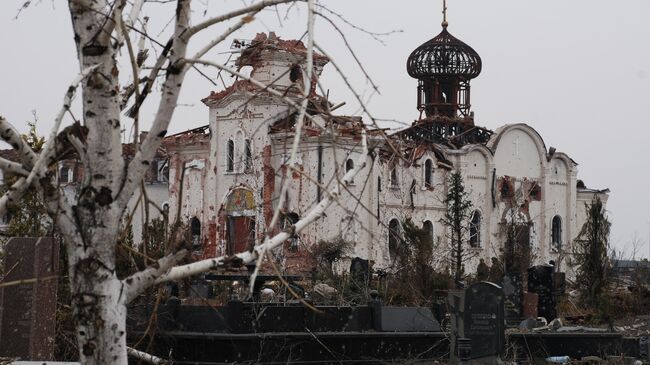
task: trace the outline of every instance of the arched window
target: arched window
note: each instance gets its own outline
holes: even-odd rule
[[[354,167],[354,161],[351,159],[347,159],[345,165],[345,169],[346,173],[353,169]],[[350,179],[350,184],[354,184],[354,179],[352,179],[351,181]]]
[[[66,183],[70,182],[71,173],[69,168],[65,166],[62,166],[60,170],[60,181],[64,183]]]
[[[235,156],[235,145],[233,140],[228,140],[227,144],[226,169],[227,172],[233,172],[234,170]]]
[[[397,167],[398,166],[394,165],[391,167],[390,174],[390,186],[394,188],[399,187],[399,179],[398,174]]]
[[[200,246],[201,227],[201,223],[199,219],[197,217],[193,217],[190,222],[190,228],[193,246],[196,247]]]
[[[553,217],[552,221],[551,234],[551,238],[552,248],[557,249],[557,250],[561,249],[562,243],[562,225],[561,216],[557,215]]]
[[[433,225],[431,221],[427,220],[423,222],[423,224],[422,229],[425,231],[428,236],[427,239],[428,239],[428,243],[432,244],[433,242],[433,236],[434,232],[433,229]]]
[[[347,159],[346,164],[346,172],[348,172],[354,168],[354,161],[351,159]]]
[[[245,165],[244,168],[246,172],[251,172],[252,170],[252,154],[251,143],[250,139],[246,139],[244,145],[245,160],[244,161]]]
[[[432,188],[433,186],[433,163],[431,159],[427,159],[425,163],[424,172],[424,186],[427,188]]]
[[[397,252],[398,247],[400,243],[401,238],[400,225],[399,221],[396,219],[392,219],[389,223],[389,235],[388,239],[389,253],[391,260],[395,259]]]
[[[481,247],[481,213],[476,209],[472,214],[469,227],[469,231],[470,235],[469,240],[470,246],[476,248]]]

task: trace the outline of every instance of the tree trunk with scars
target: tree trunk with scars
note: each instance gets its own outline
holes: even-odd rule
[[[81,362],[85,364],[126,364],[126,297],[125,288],[115,273],[115,249],[121,212],[113,201],[120,187],[124,171],[120,137],[120,98],[118,76],[114,47],[110,35],[105,34],[106,17],[102,14],[107,10],[108,3],[96,2],[89,7],[69,2],[79,61],[81,69],[94,65],[100,65],[82,84],[83,118],[88,131],[85,156],[90,163],[85,164],[85,172],[77,203],[73,210],[77,225],[79,237],[64,237],[67,241],[68,269],[72,296],[77,339],[80,347]]]
[[[83,159],[93,162],[84,164],[85,171],[77,203],[72,209],[77,228],[74,235],[63,235],[67,242],[68,266],[81,362],[85,364],[127,364],[126,327],[126,306],[136,293],[159,274],[161,266],[156,266],[124,281],[117,278],[115,268],[115,249],[121,218],[139,178],[147,168],[156,149],[166,132],[166,128],[174,111],[185,71],[178,61],[184,57],[186,42],[182,41],[180,36],[187,27],[190,1],[180,0],[177,5],[174,53],[170,60],[166,80],[163,87],[163,98],[156,119],[163,118],[164,122],[154,122],[153,136],[147,140],[126,170],[120,140],[120,91],[118,69],[115,58],[118,45],[111,37],[116,21],[105,16],[111,4],[105,1],[97,1],[85,3],[70,1],[70,9],[79,61],[82,70],[94,65],[99,65],[84,81],[82,95],[84,123],[88,130]],[[124,2],[116,2],[113,6],[124,6]]]
[[[170,247],[170,252],[151,266],[121,281],[115,274],[115,253],[121,220],[129,200],[140,184],[165,135],[176,106],[184,75],[193,63],[200,63],[198,59],[185,60],[187,43],[192,35],[217,23],[243,15],[239,23],[200,51],[194,58],[200,57],[217,43],[250,20],[250,14],[255,14],[263,8],[298,0],[263,0],[238,10],[209,19],[194,26],[189,26],[190,0],[177,0],[174,34],[161,54],[136,102],[135,113],[162,67],[166,63],[160,103],[147,138],[142,142],[129,164],[123,160],[120,133],[121,96],[116,55],[124,38],[122,14],[128,0],[68,0],[81,73],[69,88],[52,132],[41,154],[34,153],[7,120],[0,116],[0,138],[9,143],[19,154],[23,165],[0,159],[0,170],[16,173],[20,177],[11,189],[0,198],[0,216],[8,204],[15,203],[31,184],[40,192],[47,209],[65,241],[73,312],[81,364],[127,364],[127,349],[132,356],[152,362],[161,360],[126,347],[126,305],[148,287],[156,283],[183,278],[229,264],[254,263],[268,250],[280,246],[291,234],[283,231],[251,250],[228,257],[219,257],[173,268],[187,252]],[[84,173],[75,202],[68,202],[57,186],[55,173],[46,167],[56,164],[61,147],[58,136],[72,145],[83,165]],[[84,142],[76,136],[64,133],[57,135],[61,121],[80,82],[82,87],[83,125],[88,129]],[[293,233],[297,233],[319,218],[332,203],[338,200],[340,189],[338,184],[326,197],[293,226]],[[347,185],[361,169],[365,168],[368,157],[368,142],[364,131],[362,140],[363,152],[355,167],[343,176],[341,184]],[[308,47],[311,60],[314,0],[309,0]],[[125,24],[134,24],[144,0],[133,0],[131,13]],[[305,115],[306,101],[298,105],[289,100],[291,107]],[[262,89],[273,90],[270,86],[259,84]],[[202,61],[205,65],[222,66]],[[134,66],[134,80],[138,69]]]

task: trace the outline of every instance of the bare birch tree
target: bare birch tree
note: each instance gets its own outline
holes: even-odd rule
[[[370,163],[365,131],[362,140],[362,155],[352,168],[324,195],[323,199],[287,230],[265,240],[250,250],[227,257],[217,257],[181,266],[175,265],[186,255],[186,251],[173,243],[168,249],[167,255],[145,269],[121,280],[116,276],[116,246],[120,233],[119,227],[126,212],[127,204],[140,185],[166,133],[175,110],[185,75],[196,64],[213,66],[248,80],[274,94],[273,85],[265,85],[218,63],[200,59],[210,50],[235,31],[253,20],[253,16],[265,8],[300,0],[262,0],[234,11],[192,24],[190,0],[177,0],[173,20],[173,35],[167,40],[146,75],[141,75],[143,58],[137,56],[129,35],[148,36],[142,22],[138,22],[145,0],[68,0],[80,72],[66,90],[62,108],[55,118],[53,128],[40,152],[34,152],[8,121],[0,116],[0,137],[14,148],[20,157],[20,163],[0,160],[0,169],[19,177],[0,199],[0,216],[10,204],[18,203],[28,189],[36,188],[51,218],[65,241],[70,287],[80,361],[84,364],[127,364],[127,354],[158,364],[161,359],[127,348],[126,335],[127,304],[152,285],[166,281],[180,279],[219,267],[259,262],[267,250],[273,249],[320,217],[358,173]],[[149,95],[154,92],[153,84],[159,77],[163,80],[160,89],[161,98],[147,137],[141,141],[132,160],[126,162],[122,155],[121,129],[125,122],[122,112],[125,105],[131,104],[127,114],[137,122],[138,111]],[[69,151],[74,151],[83,165],[84,173],[77,197],[68,200],[58,185],[56,169],[51,168]],[[187,47],[193,36],[215,25],[238,17],[239,21],[209,42],[196,54],[187,56]],[[60,132],[64,117],[70,110],[72,98],[81,84],[82,115],[81,134],[73,133],[67,128]],[[307,66],[304,90],[311,90],[312,76],[314,0],[307,0]],[[287,102],[298,113],[295,141],[292,151],[291,168],[300,138],[300,127],[307,114],[307,95]],[[119,80],[120,66],[116,60],[119,52],[126,47],[131,60],[125,71],[131,74],[133,83],[123,88]]]

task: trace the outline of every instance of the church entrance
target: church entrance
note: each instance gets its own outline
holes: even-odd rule
[[[234,254],[248,250],[251,247],[255,245],[255,222],[254,217],[238,216],[228,216],[227,238],[228,250],[228,254]]]
[[[227,254],[231,255],[245,251],[255,245],[256,235],[256,213],[253,194],[250,190],[242,188],[238,188],[232,190],[227,199],[226,204],[226,246]]]

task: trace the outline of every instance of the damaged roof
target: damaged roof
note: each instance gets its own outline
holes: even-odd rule
[[[269,32],[268,37],[266,33],[258,33],[252,41],[251,45],[243,50],[238,60],[236,61],[239,68],[246,66],[257,66],[263,59],[264,50],[272,51],[267,54],[275,53],[278,51],[283,51],[287,53],[300,56],[306,59],[307,49],[302,41],[298,40],[284,40],[277,36],[274,32]],[[313,52],[314,63],[322,66],[330,60],[325,56],[316,52]]]

